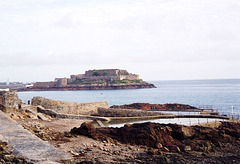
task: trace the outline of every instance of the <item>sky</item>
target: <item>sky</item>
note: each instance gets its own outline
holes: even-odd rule
[[[113,0],[73,0],[69,1],[63,0],[0,0],[0,81],[18,81],[22,82],[51,81],[56,77],[69,77],[73,74],[81,74],[90,69],[109,69],[114,68],[125,69],[132,73],[139,74],[142,79],[147,81],[156,80],[214,79],[240,78],[240,0],[234,0]]]

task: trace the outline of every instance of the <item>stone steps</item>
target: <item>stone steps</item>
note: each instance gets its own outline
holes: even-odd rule
[[[14,120],[10,118],[4,113],[0,110],[0,135],[5,139],[3,140],[7,140],[8,144],[14,148],[14,155],[24,156],[25,157],[30,161],[37,163],[41,162],[48,161],[56,162],[62,160],[69,160],[72,158],[71,155],[61,151],[48,143],[48,142],[42,140],[24,128]]]

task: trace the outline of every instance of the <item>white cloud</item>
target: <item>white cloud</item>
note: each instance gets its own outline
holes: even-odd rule
[[[0,69],[6,72],[6,65],[9,73],[0,76],[0,81],[6,79],[10,75],[17,80],[23,81],[27,78],[22,78],[21,74],[28,69],[29,81],[42,77],[44,79],[52,79],[55,74],[45,74],[40,76],[36,76],[36,71],[47,68],[49,69],[57,67],[59,72],[64,72],[71,73],[72,69],[80,68],[79,73],[84,71],[82,68],[92,69],[96,67],[102,68],[105,67],[115,67],[136,71],[149,79],[169,79],[177,76],[192,79],[195,74],[187,74],[182,70],[188,70],[194,68],[194,72],[199,72],[199,78],[212,77],[230,77],[234,78],[239,77],[231,68],[240,69],[239,63],[240,59],[239,54],[240,50],[239,46],[240,38],[240,2],[233,0],[198,0],[194,1],[188,0],[167,0],[155,1],[151,0],[129,1],[84,1],[42,0],[43,1],[29,0],[20,1],[12,0],[0,2]],[[160,71],[163,76],[158,77],[151,75],[151,68]],[[207,72],[214,70],[214,64],[220,71],[213,75]],[[173,71],[171,65],[182,67]],[[56,75],[58,71],[53,71]],[[150,74],[145,76],[145,72]],[[224,60],[224,66],[221,64]]]

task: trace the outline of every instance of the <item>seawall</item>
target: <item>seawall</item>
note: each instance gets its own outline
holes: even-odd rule
[[[103,108],[107,108],[109,107],[106,101],[97,102],[85,103],[81,103],[62,101],[49,99],[41,97],[34,97],[32,100],[32,105],[37,106],[39,105],[45,108],[46,109],[50,109],[58,113],[66,114],[83,115],[89,115],[98,113],[98,109],[99,107]]]

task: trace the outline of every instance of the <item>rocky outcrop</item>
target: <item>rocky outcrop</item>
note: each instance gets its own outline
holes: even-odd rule
[[[8,109],[16,109],[20,108],[22,103],[20,99],[18,97],[17,92],[13,91],[0,91],[0,110],[5,111],[3,112],[7,112]]]
[[[100,107],[104,108],[108,108],[108,105],[106,101],[99,102],[85,103],[81,103],[62,101],[49,99],[41,97],[34,97],[32,100],[32,105],[37,106],[39,105],[45,108],[46,109],[50,109],[58,113],[69,114],[82,115],[86,115],[95,114],[99,111],[96,110]]]
[[[118,105],[120,106],[116,105],[112,106],[109,108],[114,108],[131,109],[135,109],[148,110],[165,111],[196,111],[199,109],[193,106],[182,104],[175,104],[177,103],[171,104],[157,104],[141,103],[132,103],[134,104],[124,105]]]
[[[33,164],[33,163],[28,161],[26,158],[18,156],[16,156],[13,154],[14,148],[13,148],[6,143],[8,142],[1,141],[1,136],[0,139],[0,163],[3,164],[7,163],[8,164],[17,164],[15,163],[22,164]]]
[[[197,126],[186,126],[174,124],[163,124],[153,123],[147,122],[149,123],[135,124],[131,125],[127,124],[121,128],[99,128],[97,129],[92,125],[88,123],[84,123],[78,128],[73,128],[70,133],[76,134],[85,135],[98,140],[106,141],[112,143],[118,141],[122,143],[130,144],[135,145],[144,145],[150,147],[154,149],[160,149],[161,151],[180,152],[194,151],[199,152],[221,152],[223,153],[228,152],[233,154],[240,153],[240,124],[232,122],[223,122],[218,128],[214,128]]]

